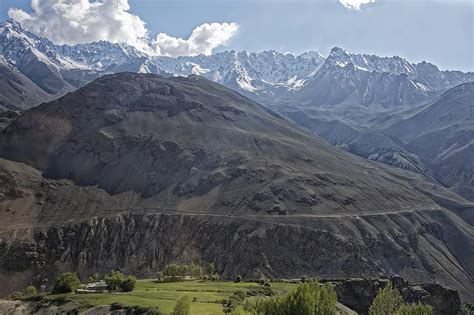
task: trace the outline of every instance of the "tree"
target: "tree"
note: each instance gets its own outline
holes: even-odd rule
[[[37,295],[37,291],[36,287],[32,286],[28,286],[24,291],[22,296],[29,297]]]
[[[113,291],[120,287],[122,283],[125,279],[125,277],[121,272],[117,271],[112,271],[110,274],[105,277],[105,281],[107,285],[109,290]]]
[[[337,297],[333,286],[329,284],[322,287],[319,282],[311,280],[301,284],[293,291],[287,295],[261,299],[257,300],[253,307],[253,311],[258,314],[267,315],[290,315],[294,314],[305,315],[329,315],[336,314],[337,308]]]
[[[136,283],[137,279],[136,278],[132,276],[127,276],[120,284],[120,289],[124,292],[130,292],[134,290]]]
[[[188,276],[189,274],[189,266],[187,265],[178,265],[178,274],[176,275],[183,277]]]
[[[237,275],[234,280],[235,283],[238,283],[242,281],[242,276],[241,275]]]
[[[190,310],[191,306],[191,298],[187,295],[184,296],[178,300],[175,306],[172,314],[175,315],[189,315],[191,314]]]
[[[398,310],[396,314],[399,315],[432,315],[433,313],[433,309],[430,305],[416,304],[403,304]]]
[[[373,301],[369,309],[369,315],[391,315],[396,314],[398,309],[403,305],[403,299],[400,294],[398,290],[394,287],[390,281],[385,287],[386,288],[381,289]]]
[[[201,278],[202,276],[202,270],[200,266],[196,264],[190,264],[189,267],[190,275],[196,278]]]
[[[98,278],[98,275],[96,274],[92,275],[90,275],[87,280],[87,283],[92,283],[97,282]]]
[[[208,263],[207,268],[207,273],[210,277],[213,276],[214,272],[214,264],[212,263]]]
[[[69,293],[75,291],[79,286],[81,284],[79,279],[75,273],[73,273],[67,272],[69,273],[64,273],[60,275],[53,289],[53,293]]]
[[[179,274],[179,266],[176,264],[168,264],[163,271],[164,275],[167,276],[178,276]]]

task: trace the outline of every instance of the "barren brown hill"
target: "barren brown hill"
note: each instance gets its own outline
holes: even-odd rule
[[[8,125],[0,135],[0,220],[0,280],[7,285],[2,288],[4,294],[30,282],[50,284],[58,272],[73,269],[83,276],[116,268],[141,276],[151,276],[165,264],[171,262],[214,262],[219,272],[227,278],[239,273],[245,276],[299,277],[303,274],[331,277],[372,276],[399,274],[411,280],[436,281],[458,289],[465,298],[472,298],[474,269],[470,263],[474,258],[472,216],[473,205],[420,175],[370,162],[339,150],[256,103],[224,87],[199,77],[165,79],[154,75],[124,73],[103,77],[57,100],[27,111]]]

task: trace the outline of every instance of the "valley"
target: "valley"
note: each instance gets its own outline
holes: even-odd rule
[[[50,8],[41,1],[32,1],[32,12],[9,10],[8,15],[16,16],[0,23],[0,299],[0,314],[80,312],[98,314],[219,314],[243,309],[254,314],[272,315],[299,299],[291,294],[303,294],[312,308],[306,314],[380,314],[370,308],[378,293],[393,287],[401,294],[392,315],[415,314],[400,312],[404,303],[422,303],[427,315],[461,314],[461,303],[468,309],[474,295],[474,72],[453,70],[420,59],[351,52],[334,45],[345,42],[335,38],[322,54],[316,51],[297,49],[298,54],[269,50],[254,52],[223,47],[241,31],[236,23],[206,23],[196,27],[188,39],[160,33],[152,40],[143,20],[129,12],[128,1],[77,2],[67,15],[67,34],[58,29],[46,37],[47,26],[30,23],[48,12],[52,17],[71,3],[60,1]],[[77,9],[117,11],[118,15],[103,17],[119,25],[131,15],[134,21],[90,42],[83,38],[96,38],[96,27],[83,27],[88,15],[84,13],[79,21],[68,23]],[[361,10],[373,0],[353,8],[342,1],[333,1],[347,16],[372,13]],[[315,311],[323,297],[337,301],[337,311]],[[187,313],[173,310],[184,295],[192,297]],[[170,265],[188,270],[177,276],[162,273]],[[107,287],[100,293],[87,292],[87,283]],[[78,284],[61,292],[62,277]],[[87,32],[67,41],[57,37],[82,31]],[[143,31],[139,37],[121,39],[127,32]],[[104,283],[112,275],[118,277],[116,284]],[[200,270],[199,276],[190,275],[191,266]],[[60,25],[63,17],[50,20]],[[204,276],[202,268],[213,266]]]

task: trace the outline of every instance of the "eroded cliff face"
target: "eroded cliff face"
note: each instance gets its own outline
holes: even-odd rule
[[[278,278],[296,278],[302,275],[324,277],[341,277],[401,275],[413,281],[440,282],[460,290],[464,297],[471,297],[473,292],[469,290],[472,252],[461,245],[473,241],[465,236],[455,222],[458,218],[449,212],[441,211],[427,211],[423,213],[408,213],[379,216],[362,216],[309,218],[260,218],[244,219],[215,215],[124,214],[101,218],[94,218],[66,225],[12,230],[1,234],[0,255],[3,279],[9,278],[25,279],[11,282],[1,290],[3,294],[20,289],[33,279],[34,284],[52,286],[57,275],[61,272],[74,270],[84,279],[94,273],[105,274],[114,268],[141,277],[153,277],[166,263],[201,263],[214,262],[217,270],[224,278],[232,278],[236,273],[248,278],[256,278],[262,275]],[[22,234],[32,235],[31,239],[13,238]]]

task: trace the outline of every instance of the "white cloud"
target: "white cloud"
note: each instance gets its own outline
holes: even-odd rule
[[[175,38],[163,33],[158,34],[153,44],[158,55],[172,56],[193,55],[203,54],[208,55],[212,54],[213,49],[219,46],[224,45],[234,36],[238,29],[238,25],[234,23],[205,23],[195,28],[190,36],[187,40],[180,38]]]
[[[169,56],[205,54],[211,54],[213,49],[228,42],[235,33],[238,27],[235,23],[206,23],[195,28],[188,40],[173,37],[162,33],[150,44],[149,39],[149,32],[144,22],[140,17],[129,12],[130,7],[127,0],[103,0],[99,1],[81,0],[31,0],[32,14],[19,9],[11,8],[8,13],[10,17],[16,20],[29,30],[58,44],[66,44],[71,45],[104,40],[117,43],[125,43],[136,47],[141,50]]]
[[[362,5],[364,5],[375,2],[375,0],[339,0],[340,3],[347,8],[352,9],[358,10],[360,9]]]

